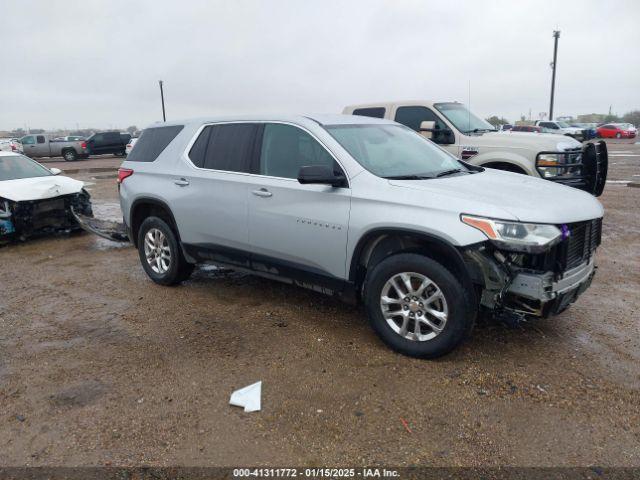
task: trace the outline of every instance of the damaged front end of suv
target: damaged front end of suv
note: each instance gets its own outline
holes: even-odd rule
[[[0,197],[0,242],[4,243],[14,240],[24,240],[34,236],[78,230],[80,226],[73,215],[72,211],[79,212],[87,216],[93,216],[90,194],[84,189],[79,192],[45,199],[15,201]]]
[[[515,321],[528,317],[547,317],[561,313],[589,287],[595,272],[594,254],[601,241],[602,218],[560,225],[539,224],[505,221],[462,215],[461,221],[482,231],[487,237],[487,241],[466,248],[462,253],[474,283],[482,290],[479,296],[481,307],[506,320]]]

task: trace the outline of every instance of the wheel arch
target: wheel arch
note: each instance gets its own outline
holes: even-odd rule
[[[356,288],[360,294],[367,273],[381,261],[391,255],[402,253],[418,253],[434,260],[446,267],[456,276],[471,295],[475,295],[472,278],[467,268],[461,253],[453,244],[443,238],[424,232],[400,228],[375,228],[362,235],[357,244],[352,255],[349,268],[349,280]]]
[[[72,151],[77,156],[75,157],[79,157],[79,154],[73,146],[65,146],[67,147],[63,147],[60,152],[61,156],[64,156],[65,152]]]
[[[150,216],[157,216],[165,220],[174,231],[180,241],[179,232],[175,218],[171,209],[166,202],[152,197],[143,197],[135,200],[132,204],[130,210],[129,227],[131,234],[132,243],[137,247],[137,238],[139,229],[144,219]]]
[[[519,165],[515,163],[508,161],[490,161],[481,165],[486,168],[490,168],[517,173],[528,175],[530,174]]]
[[[525,174],[533,176],[538,176],[535,170],[535,160],[530,158],[522,152],[505,150],[496,150],[492,151],[484,152],[472,157],[467,160],[475,165],[490,168],[497,168],[490,165],[514,166]]]

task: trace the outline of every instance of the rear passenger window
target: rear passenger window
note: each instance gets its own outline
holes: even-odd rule
[[[45,137],[40,135],[36,137],[37,141],[38,144],[42,144],[45,143]]]
[[[324,165],[330,166],[336,172],[342,173],[337,163],[325,148],[308,133],[301,129],[290,125],[282,124],[266,124],[264,129],[260,160],[260,175],[297,179],[301,166]]]
[[[210,125],[204,128],[193,145],[189,153],[189,157],[193,164],[201,168],[234,172],[249,172],[255,137],[258,126],[254,124],[233,124]]]
[[[385,112],[385,107],[371,107],[369,108],[361,108],[353,110],[353,115],[365,116],[369,117],[380,118],[384,118]]]
[[[135,145],[135,147],[127,157],[127,161],[151,162],[155,161],[158,157],[184,127],[181,125],[167,126],[149,128],[144,130]]]
[[[204,128],[196,140],[191,149],[189,153],[189,157],[193,164],[200,168],[204,168],[204,162],[206,154],[209,137],[211,133],[212,127],[209,126]]]

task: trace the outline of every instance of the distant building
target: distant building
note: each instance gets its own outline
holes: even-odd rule
[[[605,114],[601,114],[591,113],[593,114],[578,115],[578,122],[581,123],[601,123],[605,121],[605,118],[609,115]]]

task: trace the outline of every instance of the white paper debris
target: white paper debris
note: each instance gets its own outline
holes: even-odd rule
[[[261,407],[261,380],[253,384],[237,390],[232,393],[230,399],[230,404],[239,407],[244,407],[244,412],[251,412],[260,411]]]

